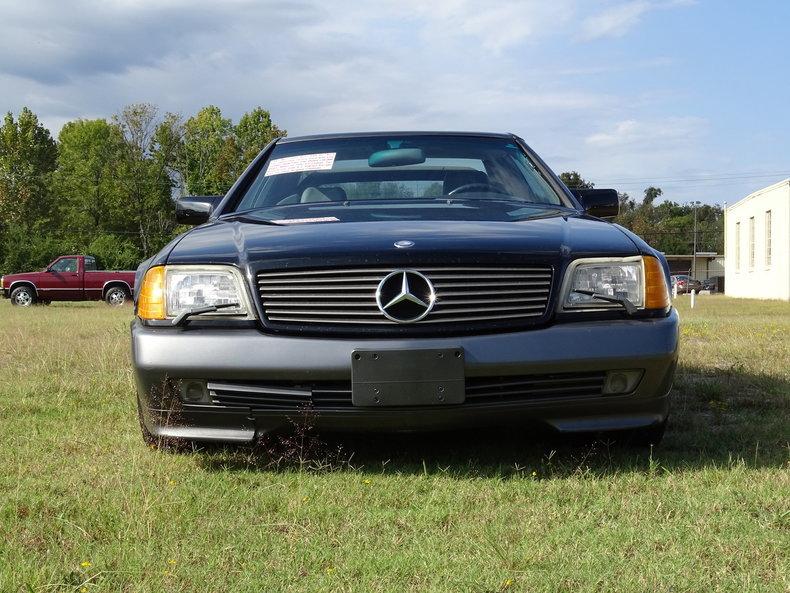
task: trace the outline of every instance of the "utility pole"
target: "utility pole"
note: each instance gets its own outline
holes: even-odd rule
[[[697,206],[701,203],[698,201],[692,202],[693,206],[694,221],[693,234],[693,242],[692,265],[692,279],[696,280],[697,239]]]

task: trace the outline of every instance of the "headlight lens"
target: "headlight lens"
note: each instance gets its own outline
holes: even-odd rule
[[[174,318],[186,311],[204,306],[238,303],[238,306],[224,308],[216,312],[204,316],[241,316],[248,317],[250,311],[243,285],[243,278],[237,269],[227,266],[160,266],[149,269],[144,278],[138,304],[138,315],[145,319],[157,319]]]
[[[607,296],[627,299],[637,307],[644,309],[668,309],[671,305],[665,273],[660,261],[652,256],[637,256],[624,258],[593,258],[577,260],[571,263],[567,273],[562,296],[563,309],[572,310],[620,308],[620,304],[607,302],[573,291],[577,290],[590,291]]]
[[[166,270],[166,288],[165,295],[168,317],[175,317],[185,311],[199,307],[235,303],[239,306],[222,309],[222,313],[235,315],[246,314],[241,288],[237,277],[229,270],[191,270],[184,268]]]
[[[588,295],[573,291],[578,290],[591,291],[602,295],[627,299],[638,307],[642,307],[644,303],[644,275],[642,257],[613,260],[579,260],[573,264],[570,271],[572,275],[565,292],[563,305],[565,309],[594,308],[620,308],[619,304],[606,302]]]

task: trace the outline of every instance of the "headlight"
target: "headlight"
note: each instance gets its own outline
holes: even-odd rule
[[[143,280],[138,302],[138,316],[144,319],[159,319],[174,318],[186,311],[206,306],[238,303],[238,306],[227,307],[205,316],[229,316],[251,318],[251,310],[243,283],[243,278],[238,269],[228,266],[211,265],[201,266],[177,265],[179,266],[157,266],[148,270]]]
[[[601,300],[590,295],[577,292],[575,290],[588,291],[610,297],[627,299],[636,307],[642,309],[664,309],[670,305],[669,296],[664,273],[659,261],[655,257],[638,256],[623,258],[593,258],[576,260],[571,263],[567,271],[562,293],[562,309],[567,310],[580,310],[621,308],[621,305]]]

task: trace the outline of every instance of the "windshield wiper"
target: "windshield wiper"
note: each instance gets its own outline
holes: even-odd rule
[[[572,292],[586,295],[596,299],[618,304],[622,305],[629,316],[633,316],[639,309],[629,300],[623,297],[616,297],[605,295],[588,290],[574,289]]]
[[[180,314],[172,321],[172,325],[176,327],[185,325],[188,320],[193,316],[195,316],[216,311],[227,308],[238,307],[239,303],[228,303],[198,307],[185,311]]]

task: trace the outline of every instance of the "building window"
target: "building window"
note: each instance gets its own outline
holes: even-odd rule
[[[750,270],[754,268],[755,262],[755,221],[754,217],[750,217],[749,222],[749,268]]]
[[[765,262],[767,267],[771,266],[772,254],[772,238],[771,231],[772,213],[769,209],[765,214]]]
[[[736,222],[735,227],[735,268],[736,272],[740,272],[741,256],[741,239],[740,222]]]

